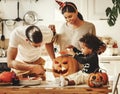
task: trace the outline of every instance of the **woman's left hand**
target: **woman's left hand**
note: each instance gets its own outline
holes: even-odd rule
[[[56,34],[56,30],[55,25],[49,25],[48,28],[50,28],[53,33],[54,36]]]

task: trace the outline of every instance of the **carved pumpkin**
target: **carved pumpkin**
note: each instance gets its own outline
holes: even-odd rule
[[[95,72],[90,74],[88,80],[88,85],[91,87],[102,87],[102,86],[107,84],[108,82],[108,77],[107,73],[101,71],[101,70],[97,72]]]
[[[101,72],[101,74],[103,78],[103,83],[104,81],[103,85],[107,85],[108,83],[108,77],[107,73],[103,72]]]
[[[77,72],[79,69],[79,64],[72,56],[68,55],[65,55],[61,56],[57,56],[59,57],[55,58],[55,61],[53,63],[53,73],[55,77],[60,77],[60,75],[65,76],[66,76],[73,73]]]

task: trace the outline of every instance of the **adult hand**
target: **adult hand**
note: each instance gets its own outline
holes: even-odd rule
[[[48,28],[50,28],[52,31],[54,36],[56,34],[56,30],[55,25],[49,25]]]
[[[75,54],[72,48],[67,48],[67,53],[73,56],[75,55]]]
[[[72,45],[70,45],[65,48],[70,48],[68,49],[73,48],[75,47]]]
[[[41,75],[45,73],[45,70],[42,65],[38,65],[36,64],[32,66],[31,73],[41,74]]]

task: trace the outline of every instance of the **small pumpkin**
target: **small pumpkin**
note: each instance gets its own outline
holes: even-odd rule
[[[109,81],[107,73],[105,72],[100,71],[101,76],[102,74],[103,80],[103,85],[107,85],[108,83],[108,79]]]
[[[77,60],[75,60],[72,56],[68,55],[64,55],[56,57],[53,63],[53,75],[56,77],[60,77],[60,75],[65,76],[66,76],[73,73],[77,72],[79,69],[79,62],[78,64]]]
[[[12,82],[12,80],[14,73],[12,72],[5,71],[1,73],[0,74],[0,81],[1,83],[5,83]]]
[[[107,73],[103,72],[101,70],[96,72],[95,70],[95,72],[90,74],[88,80],[88,85],[91,87],[102,87],[103,85],[107,85],[108,81],[108,77]]]

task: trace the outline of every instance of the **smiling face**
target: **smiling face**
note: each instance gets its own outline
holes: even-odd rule
[[[79,65],[77,61],[71,56],[61,56],[57,57],[53,63],[53,73],[55,77],[59,77],[61,75],[66,76],[73,73],[77,72],[79,69]]]
[[[78,13],[76,12],[66,12],[63,14],[66,20],[69,24],[74,24],[77,20],[78,16],[77,18]]]

